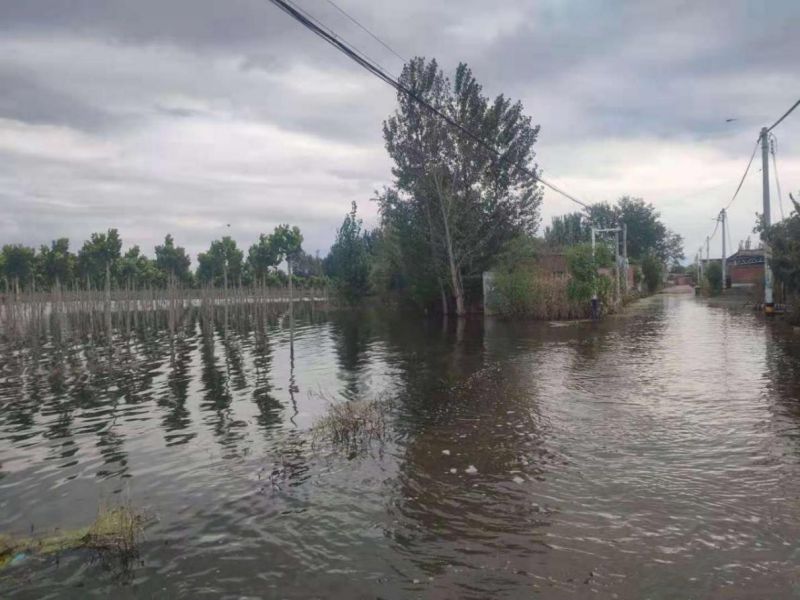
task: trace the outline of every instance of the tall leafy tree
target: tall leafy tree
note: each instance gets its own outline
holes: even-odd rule
[[[207,252],[198,254],[198,261],[197,278],[201,283],[222,286],[227,274],[228,285],[240,284],[243,270],[243,252],[239,250],[234,240],[230,236],[226,236],[221,239],[212,242]]]
[[[539,130],[523,112],[522,105],[501,95],[492,100],[486,97],[467,65],[460,63],[452,81],[445,76],[435,61],[416,58],[405,65],[399,81],[416,97],[423,99],[466,129],[477,134],[500,152],[500,160],[485,146],[459,131],[403,93],[397,93],[398,109],[384,124],[386,147],[395,164],[393,171],[398,192],[391,199],[411,205],[412,210],[406,212],[426,234],[431,263],[435,266],[444,309],[447,303],[445,288],[454,299],[458,315],[466,313],[463,276],[476,274],[486,267],[492,256],[510,239],[522,233],[533,233],[538,225],[541,193],[530,177],[514,165],[521,163],[535,171],[533,146]],[[380,206],[384,217],[398,214],[397,206]]]
[[[155,265],[163,274],[165,279],[180,283],[187,284],[191,282],[191,276],[190,267],[191,261],[184,248],[175,245],[174,239],[171,234],[167,234],[163,244],[155,246]]]
[[[52,288],[58,285],[67,285],[71,283],[74,277],[76,265],[76,256],[69,251],[69,242],[68,238],[60,238],[52,241],[50,245],[42,245],[38,257],[38,268],[44,284],[49,287]]]
[[[303,237],[298,226],[289,226],[287,223],[276,227],[270,237],[271,244],[276,252],[279,262],[286,260],[289,264],[302,250]]]
[[[564,247],[584,243],[590,240],[590,235],[591,225],[587,215],[581,212],[573,212],[565,215],[553,217],[551,225],[546,228],[544,233],[544,237],[547,244],[554,247]]]
[[[264,281],[272,268],[276,268],[280,261],[279,251],[272,237],[272,236],[261,233],[259,237],[258,241],[249,248],[247,261],[249,270],[256,281]]]
[[[647,256],[651,255],[668,264],[684,258],[682,237],[670,231],[661,220],[660,214],[653,205],[640,198],[624,196],[614,206],[606,202],[593,204],[588,211],[588,215],[595,227],[606,228],[615,227],[624,222],[627,228],[628,255],[635,259],[642,260]]]
[[[96,288],[101,288],[105,285],[106,269],[110,271],[112,278],[116,278],[117,263],[121,256],[122,241],[117,230],[112,228],[105,233],[92,233],[89,240],[85,241],[78,254],[77,260],[79,273],[84,281],[88,281]]]
[[[357,217],[357,205],[353,201],[350,213],[346,216],[341,226],[337,231],[336,239],[325,262],[326,274],[332,278],[338,292],[348,301],[353,303],[365,297],[369,290],[369,260],[367,250],[368,242],[364,235],[362,220]]]
[[[119,283],[133,288],[154,287],[162,287],[166,282],[167,276],[157,265],[155,261],[151,260],[142,254],[138,245],[133,245],[119,260],[117,266],[117,275]]]
[[[19,244],[3,245],[2,252],[3,273],[10,285],[16,290],[23,288],[29,287],[35,274],[36,258],[35,249]]]

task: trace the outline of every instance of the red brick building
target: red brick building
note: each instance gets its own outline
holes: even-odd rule
[[[763,248],[758,248],[754,249],[741,249],[731,256],[727,258],[726,262],[728,275],[732,285],[743,284],[748,284],[750,285],[763,283],[764,277],[764,253]]]

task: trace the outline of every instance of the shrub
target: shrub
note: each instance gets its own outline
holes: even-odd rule
[[[722,291],[722,272],[721,265],[717,262],[708,264],[708,265],[705,271],[705,277],[708,283],[710,295],[719,295]]]
[[[650,293],[653,293],[657,291],[661,285],[662,281],[663,265],[660,259],[653,255],[646,255],[642,261],[642,274],[647,288]]]

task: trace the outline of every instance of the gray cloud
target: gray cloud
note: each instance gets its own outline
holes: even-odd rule
[[[168,230],[195,253],[223,233],[226,222],[243,245],[280,222],[298,223],[305,232],[309,250],[326,249],[351,200],[358,201],[369,222],[376,220],[371,191],[391,181],[390,165],[383,148],[380,122],[394,109],[394,93],[263,0],[139,0],[32,0],[0,3],[0,241],[39,243],[66,234],[78,245],[91,231],[117,225],[126,240],[149,250]],[[800,88],[798,23],[800,4],[787,0],[765,3],[719,0],[584,3],[552,0],[488,3],[483,0],[401,2],[341,0],[340,4],[404,56],[434,56],[449,71],[462,59],[470,64],[487,91],[519,98],[542,129],[536,157],[546,174],[589,201],[612,199],[623,194],[641,195],[657,204],[672,228],[686,235],[691,251],[703,240],[708,219],[731,195],[759,128],[793,103]],[[402,63],[324,1],[297,0],[303,7],[396,74]],[[778,133],[784,189],[800,189],[800,118],[784,123]],[[757,180],[749,181],[732,213],[733,238],[746,237],[758,202]],[[575,207],[549,192],[545,195],[545,218]]]

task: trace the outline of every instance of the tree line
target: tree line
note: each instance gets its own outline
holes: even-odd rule
[[[381,221],[374,231],[365,230],[354,205],[342,224],[326,261],[327,271],[344,297],[354,300],[369,294],[391,294],[416,306],[460,315],[468,311],[471,298],[480,297],[481,273],[517,258],[522,247],[528,254],[582,245],[590,241],[590,226],[608,228],[627,223],[629,258],[643,266],[656,286],[665,267],[683,259],[683,239],[665,226],[656,208],[639,198],[623,197],[615,203],[601,202],[584,211],[556,217],[539,237],[541,189],[518,164],[537,174],[534,147],[539,131],[520,103],[501,95],[489,99],[467,65],[459,64],[452,79],[446,76],[435,61],[416,58],[406,64],[399,80],[406,89],[444,114],[462,128],[474,132],[499,151],[499,155],[408,97],[404,92],[397,95],[397,108],[383,124],[384,141],[393,165],[394,181],[375,195]]]
[[[168,285],[195,286],[286,285],[289,276],[278,268],[284,261],[300,285],[324,285],[321,259],[306,253],[302,248],[303,236],[297,226],[278,225],[271,234],[261,234],[256,242],[250,246],[246,255],[229,235],[213,241],[207,251],[198,254],[196,270],[192,270],[190,257],[184,247],[176,245],[173,235],[167,234],[163,243],[155,246],[153,259],[146,256],[137,244],[122,252],[123,242],[117,229],[91,234],[76,253],[71,251],[69,238],[59,238],[37,249],[20,244],[6,244],[0,252],[0,273],[7,291],[54,289],[59,286],[86,289],[103,289],[107,282],[116,288],[162,288]]]

